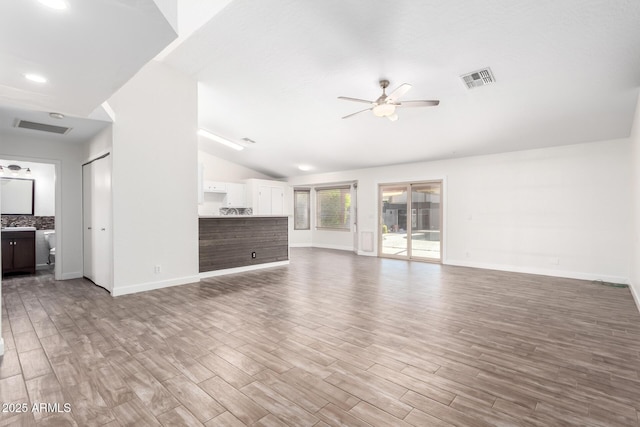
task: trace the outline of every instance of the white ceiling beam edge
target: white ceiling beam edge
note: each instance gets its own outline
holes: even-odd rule
[[[179,36],[154,58],[155,60],[162,61],[172,52],[223,9],[233,0],[177,0],[177,25],[173,26]],[[161,0],[153,0],[158,4]],[[161,12],[163,10],[159,5]]]

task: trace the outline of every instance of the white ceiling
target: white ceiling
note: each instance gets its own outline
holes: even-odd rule
[[[65,0],[69,6],[65,11],[53,10],[42,5],[36,0],[0,1],[0,102],[0,136],[13,135],[26,135],[73,143],[84,143],[107,125],[111,120],[99,106],[172,40],[176,37],[176,33],[158,9],[154,0],[94,0],[90,2],[81,0]],[[68,134],[62,135],[15,128],[18,119],[73,128]],[[43,84],[34,83],[23,78],[26,73],[37,73],[47,77],[48,82]],[[60,112],[67,116],[61,120],[51,118],[48,112]]]
[[[182,37],[164,52],[164,61],[199,79],[199,125],[237,142],[245,136],[258,142],[239,153],[201,138],[201,147],[212,154],[277,177],[302,174],[297,165],[310,164],[314,173],[628,137],[640,82],[640,2],[636,0],[488,0],[481,2],[469,0],[322,0],[179,0],[176,9]],[[65,113],[74,130],[64,138],[81,140],[105,127],[106,123],[77,117],[107,118],[89,114],[177,36],[169,22],[163,17],[154,0],[67,0],[71,8],[61,12],[42,7],[37,0],[0,1],[0,134],[11,133],[16,118],[60,124],[46,115],[50,110]],[[400,119],[394,123],[366,112],[344,121],[341,117],[367,106],[338,100],[339,95],[373,100],[381,93],[377,83],[382,77],[391,80],[391,90],[406,81],[414,86],[402,99],[440,99],[439,107],[399,110]],[[458,76],[488,66],[493,70],[497,83],[468,91]],[[40,85],[24,80],[24,72],[45,73],[50,82]]]
[[[67,10],[53,10],[42,5],[36,0],[0,1],[0,95],[0,106],[47,111],[55,111],[76,116],[87,116],[109,97],[170,42],[176,37],[176,33],[160,11],[153,0],[65,0],[69,6]],[[26,73],[38,73],[48,78],[48,82],[43,84],[34,83],[23,78]]]
[[[298,175],[297,164],[314,165],[312,173],[516,150],[628,137],[640,82],[640,2],[636,0],[517,0],[453,1],[385,0],[262,0],[235,0],[173,51],[165,61],[199,79],[199,126],[236,141],[247,136],[258,143],[239,152],[202,140],[203,147],[212,154],[276,176]],[[338,100],[340,95],[374,100],[380,93],[378,79],[389,78],[392,89],[405,81],[414,87],[403,99],[441,99],[440,107],[400,110],[397,123],[365,113],[343,121],[341,117],[367,106]],[[458,76],[488,66],[493,70],[497,83],[468,91]]]
[[[11,135],[40,138],[45,138],[48,140],[73,143],[85,143],[111,123],[110,121],[89,119],[71,116],[67,116],[62,119],[52,118],[49,113],[40,111],[7,107],[0,106],[0,142],[2,137]],[[20,128],[15,127],[19,119],[49,125],[67,127],[72,129],[63,135],[35,130]]]

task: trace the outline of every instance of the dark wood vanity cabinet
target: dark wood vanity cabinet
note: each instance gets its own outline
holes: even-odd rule
[[[5,231],[1,232],[2,256],[2,274],[11,273],[35,273],[35,231]]]

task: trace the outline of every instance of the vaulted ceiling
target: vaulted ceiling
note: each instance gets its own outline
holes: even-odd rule
[[[476,1],[396,0],[233,0],[180,0],[177,5],[202,12],[178,15],[192,17],[189,32],[161,56],[165,62],[199,80],[199,126],[240,143],[244,137],[257,141],[238,152],[202,138],[201,147],[215,155],[278,177],[303,174],[297,167],[302,164],[311,165],[313,173],[569,144],[628,137],[640,83],[640,3],[636,0],[496,0]],[[153,0],[67,0],[71,7],[61,13],[43,8],[36,0],[0,2],[0,107],[62,112],[85,117],[177,36]],[[379,79],[390,79],[392,89],[405,82],[414,86],[402,99],[440,99],[438,107],[400,109],[395,123],[366,112],[347,119],[340,118],[368,106],[336,99],[339,95],[374,100],[380,95]],[[494,84],[468,90],[459,76],[489,66],[497,79]],[[46,71],[50,81],[44,86],[25,81],[24,73]]]
[[[47,7],[38,0],[0,1],[0,133],[42,136],[59,141],[82,142],[106,126],[110,118],[97,108],[151,59],[176,37],[175,31],[153,0],[97,0],[93,1],[75,0],[62,0],[68,7],[63,10]],[[46,134],[38,131],[15,129],[17,120],[28,120],[51,125],[71,127],[72,131],[65,135]],[[45,78],[46,82],[33,82],[24,77],[28,74],[36,74]],[[56,119],[49,116],[49,112],[63,113],[66,118]]]
[[[263,1],[235,0],[166,58],[169,63],[196,77],[200,81],[199,126],[238,142],[245,136],[257,142],[239,153],[212,142],[205,147],[213,154],[279,176],[301,175],[296,165],[307,164],[319,172],[525,149],[625,137],[629,136],[640,77],[640,2],[633,0],[534,0],[441,1],[395,0],[325,0],[321,1],[275,0]],[[368,106],[336,99],[340,95],[373,100],[380,96],[379,79],[390,79],[392,88],[406,82],[414,86],[403,99],[440,99],[438,107],[399,110],[396,123],[367,112],[344,120],[340,117]],[[496,77],[496,84],[468,90],[459,76],[489,66]]]

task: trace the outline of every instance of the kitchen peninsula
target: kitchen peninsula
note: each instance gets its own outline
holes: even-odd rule
[[[262,215],[212,216],[199,216],[199,273],[215,272],[228,269],[257,267],[262,264],[278,263],[287,264],[289,259],[288,230],[288,217],[283,215]]]
[[[292,212],[293,200],[293,190],[285,182],[257,179],[248,179],[237,183],[201,180],[201,203],[199,207],[199,270],[201,277],[206,277],[273,266],[289,264],[289,216]]]

